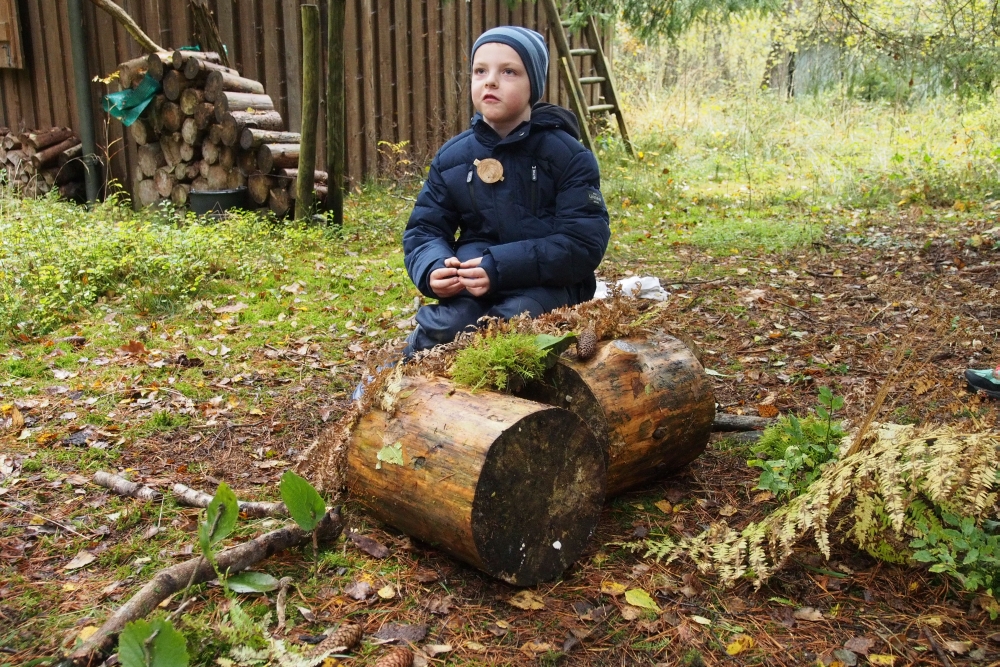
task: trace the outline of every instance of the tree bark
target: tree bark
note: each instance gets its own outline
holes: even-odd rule
[[[270,173],[277,168],[284,168],[297,167],[299,163],[299,158],[300,144],[262,144],[258,150],[257,155],[257,163],[260,170],[265,173]]]
[[[376,517],[508,583],[526,586],[556,578],[580,556],[597,524],[604,498],[605,454],[584,421],[569,411],[503,394],[485,392],[473,393],[441,378],[403,377],[394,415],[375,409],[360,419],[348,445],[348,483],[352,496],[365,504]],[[402,463],[391,462],[384,452],[388,445]]]
[[[145,485],[129,481],[121,476],[103,471],[99,471],[94,474],[93,482],[99,486],[106,488],[119,495],[126,496],[146,501],[160,500],[161,493]]]
[[[245,128],[240,136],[239,145],[244,150],[259,149],[260,145],[274,143],[300,143],[301,139],[301,134],[296,132],[276,131],[256,129],[254,128]]]
[[[658,338],[618,340],[602,343],[593,357],[583,362],[565,357],[546,375],[545,381],[527,385],[518,395],[533,400],[567,408],[584,419],[607,452],[608,468],[607,493],[612,496],[648,483],[689,463],[703,453],[711,434],[715,402],[711,384],[701,365],[687,346],[675,338],[664,336]]]
[[[38,132],[24,133],[19,136],[19,139],[22,149],[29,147],[34,148],[36,152],[48,147],[62,142],[74,136],[73,130],[66,128],[54,128],[44,132]]]
[[[273,517],[289,517],[288,511],[283,502],[266,502],[238,501],[240,512],[254,518]],[[206,508],[214,497],[210,494],[193,489],[183,484],[177,483],[173,485],[172,490],[179,504],[193,507]]]
[[[205,97],[207,101],[214,103],[222,93],[227,91],[254,94],[264,94],[265,90],[262,84],[255,80],[220,71],[213,71],[208,74],[205,86]]]
[[[213,63],[195,58],[188,58],[185,63],[183,72],[185,77],[190,80],[198,79],[203,80],[212,72],[216,71],[236,75],[240,74],[237,70],[218,64]]]
[[[316,161],[318,114],[319,110],[320,46],[320,14],[318,4],[301,5],[302,41],[303,54],[302,69],[302,88],[300,158],[306,168],[297,180],[296,189],[295,219],[300,220],[309,219],[313,212],[313,171]]]
[[[154,52],[163,51],[163,48],[158,45],[142,31],[129,14],[116,4],[110,0],[91,0],[96,6],[110,14],[117,22],[121,24],[143,49],[150,52]]]
[[[236,145],[244,129],[249,127],[265,130],[283,130],[285,126],[280,114],[276,111],[247,112],[242,111],[224,113],[219,121],[221,125],[222,137],[222,143],[231,146]]]
[[[271,111],[275,109],[272,98],[266,94],[259,94],[222,91],[215,99],[217,121],[221,122],[226,112],[248,112],[252,109],[254,112]]]
[[[69,654],[68,659],[80,666],[95,663],[95,656],[110,648],[114,637],[123,630],[127,623],[144,617],[155,609],[162,601],[186,588],[189,582],[194,585],[215,579],[217,575],[211,565],[203,557],[199,556],[161,570],[108,619],[88,640]],[[286,527],[267,533],[247,542],[222,551],[215,557],[218,570],[235,574],[284,550],[312,542],[313,534],[296,527]],[[339,508],[325,514],[316,530],[320,543],[329,543],[338,538],[343,528]]]

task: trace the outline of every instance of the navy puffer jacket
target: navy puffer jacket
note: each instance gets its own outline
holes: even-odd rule
[[[579,143],[577,119],[569,110],[542,102],[533,106],[531,118],[502,139],[477,113],[472,120],[472,127],[447,142],[436,154],[403,236],[406,269],[414,283],[425,296],[436,298],[429,286],[429,276],[464,245],[473,244],[483,249],[483,267],[491,278],[490,294],[537,286],[570,287],[580,302],[592,299],[596,285],[594,274],[603,257],[610,239],[609,217],[600,189],[599,167],[593,154]],[[477,174],[474,160],[496,159],[503,165],[503,180],[492,184],[484,183]]]

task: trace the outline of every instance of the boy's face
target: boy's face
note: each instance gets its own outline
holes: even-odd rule
[[[531,108],[530,103],[531,86],[527,72],[520,57],[513,48],[505,44],[490,42],[480,46],[476,51],[472,68],[471,94],[474,106],[483,116],[487,123],[504,136],[524,120],[530,119]]]

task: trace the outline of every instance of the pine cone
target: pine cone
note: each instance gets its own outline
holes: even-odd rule
[[[414,656],[413,652],[409,648],[403,647],[397,647],[377,661],[374,667],[412,667]]]
[[[592,327],[585,330],[578,336],[576,344],[577,346],[577,355],[579,359],[584,360],[591,358],[596,352],[598,340],[594,330]]]
[[[355,624],[344,624],[332,632],[321,642],[314,648],[313,653],[317,655],[336,649],[350,650],[356,646],[361,640],[363,633],[362,627]]]

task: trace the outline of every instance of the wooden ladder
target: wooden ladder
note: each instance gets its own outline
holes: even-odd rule
[[[555,0],[543,0],[551,28],[556,40],[556,44],[560,62],[560,71],[569,93],[570,103],[579,121],[582,141],[587,148],[593,151],[594,145],[589,129],[589,115],[596,113],[610,112],[614,114],[625,146],[629,154],[634,157],[634,153],[620,104],[616,92],[609,62],[605,56],[595,21],[592,16],[588,16],[583,32],[589,48],[571,48],[565,28],[571,23],[562,20]],[[583,85],[599,85],[605,104],[588,105]],[[581,77],[575,63],[574,56],[589,56],[596,75]]]

